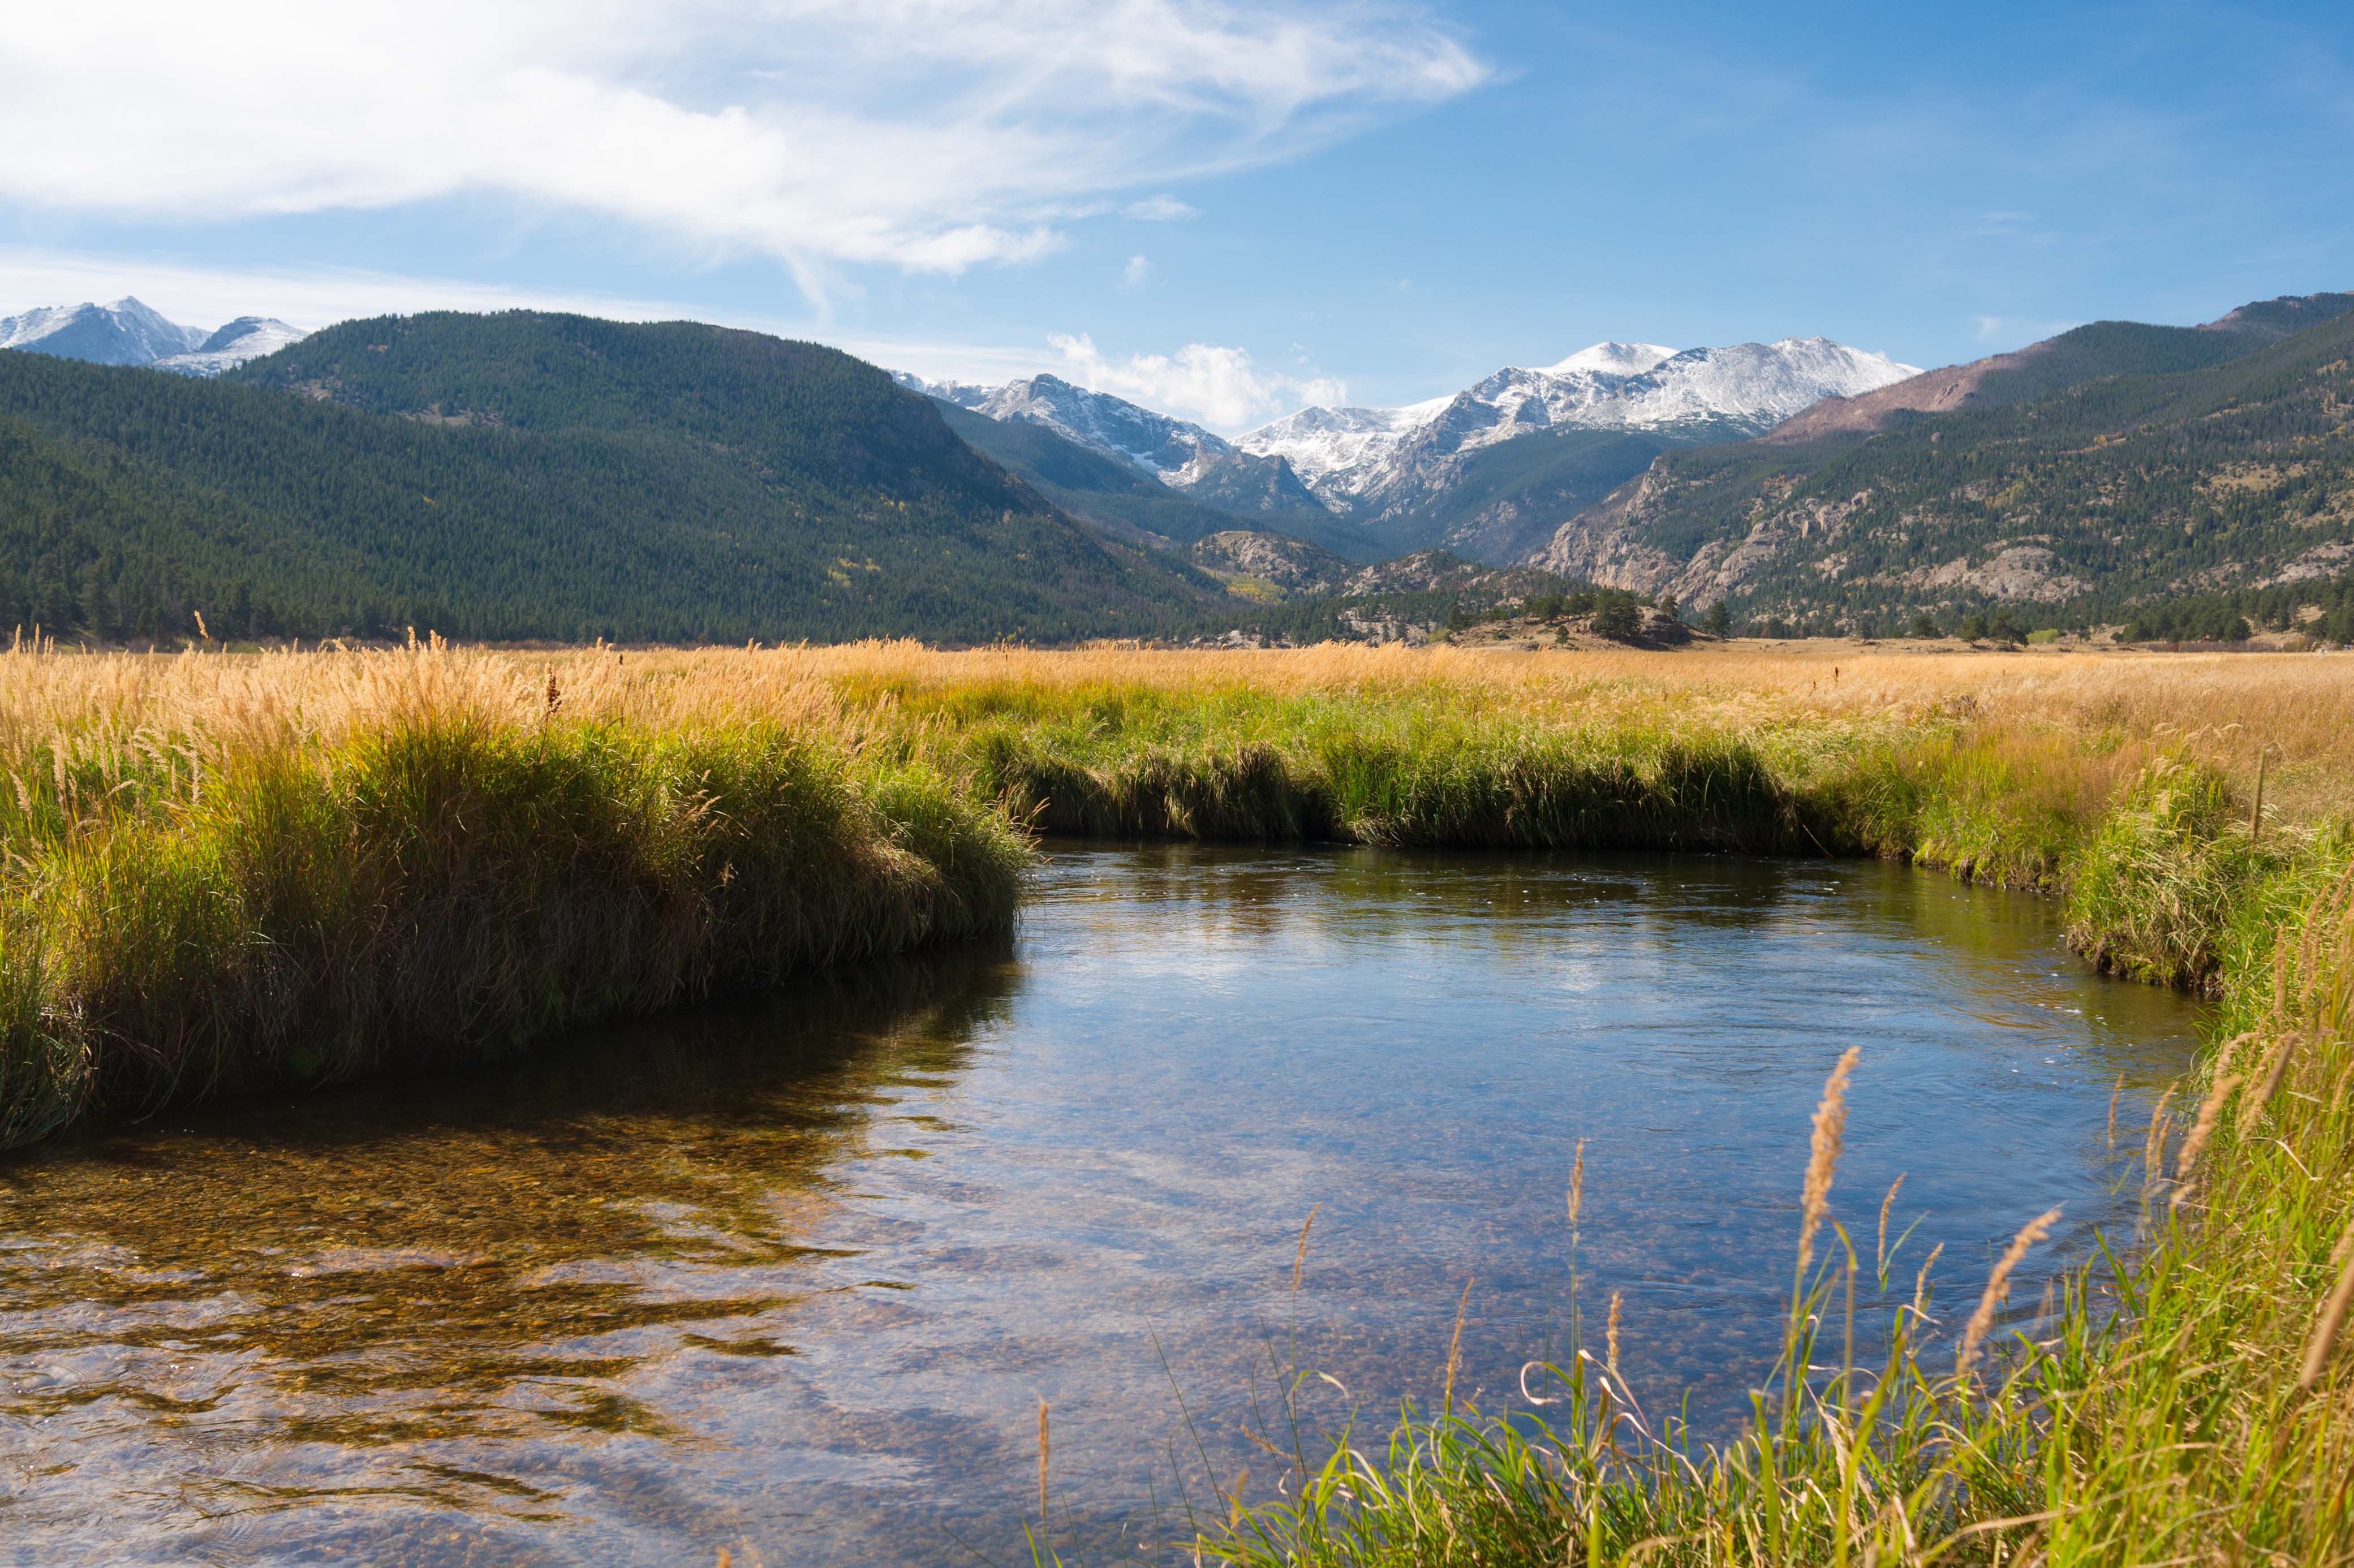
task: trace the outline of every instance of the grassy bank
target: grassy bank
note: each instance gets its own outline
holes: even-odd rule
[[[1706,667],[1586,672],[1578,661],[1331,652],[1274,657],[1262,666],[1105,656],[946,671],[920,657],[894,669],[883,652],[834,676],[836,696],[896,754],[959,776],[1040,831],[1085,837],[1543,849],[1638,849],[1898,858],[1988,883],[2064,896],[2073,946],[2102,967],[2157,983],[2214,991],[2245,885],[2296,861],[2354,803],[2354,741],[2327,717],[2354,688],[2354,668],[2283,661],[2185,689],[2178,671],[2152,662],[1999,661],[1880,660],[1881,669],[1805,662],[1748,659],[1705,683]]]
[[[859,758],[834,729],[746,715],[663,723],[567,707],[561,683],[429,647],[409,652],[253,669],[250,705],[213,685],[172,725],[123,724],[123,712],[90,705],[11,735],[13,789],[0,807],[0,1146],[39,1137],[86,1113],[133,1115],[203,1095],[473,1060],[512,1052],[587,1022],[754,988],[829,962],[1005,927],[1027,849],[1002,817],[922,765]],[[59,675],[19,653],[14,695]]]
[[[2338,661],[1702,652],[1553,655],[1335,648],[1267,654],[931,652],[907,644],[811,650],[496,654],[444,650],[143,657],[17,650],[0,661],[0,1141],[22,1141],[92,1107],[131,1112],[205,1092],[506,1050],[595,1017],[646,1010],[828,961],[1004,923],[1013,895],[1022,828],[1094,836],[1895,856],[2070,898],[2073,940],[2098,963],[2147,979],[2212,989],[2233,942],[2237,892],[2325,831],[2354,766]],[[2258,756],[2270,775],[2264,811],[2251,809]]]

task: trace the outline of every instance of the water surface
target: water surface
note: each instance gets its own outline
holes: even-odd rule
[[[631,1026],[498,1072],[240,1105],[67,1140],[0,1166],[0,1562],[540,1563],[856,1563],[1015,1562],[1036,1497],[1036,1403],[1051,1404],[1055,1530],[1112,1557],[1182,1533],[1182,1489],[1275,1467],[1239,1436],[1272,1360],[1318,1367],[1312,1414],[1330,1421],[1434,1398],[1467,1279],[1464,1387],[1503,1404],[1520,1364],[1564,1340],[1572,1264],[1564,1199],[1577,1141],[1587,1143],[1575,1287],[1587,1308],[1624,1292],[1626,1371],[1648,1400],[1733,1409],[1772,1354],[1812,1105],[1840,1052],[1863,1047],[1836,1206],[1869,1245],[1881,1194],[1902,1171],[1897,1227],[1919,1221],[1901,1272],[1943,1241],[1947,1299],[1973,1299],[1990,1251],[2041,1208],[2065,1208],[2064,1251],[2129,1215],[2105,1133],[2114,1086],[2130,1128],[2192,1049],[2200,1014],[2179,997],[2092,977],[2062,951],[2049,906],[1877,864],[1166,849],[1055,853],[1009,944],[854,971],[758,1004]],[[1317,1213],[1296,1303],[1291,1291],[1300,1224]]]

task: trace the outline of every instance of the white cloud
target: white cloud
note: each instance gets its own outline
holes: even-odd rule
[[[1199,215],[1196,209],[1167,195],[1157,195],[1130,204],[1122,209],[1125,217],[1146,221],[1170,221],[1191,218]]]
[[[1244,429],[1270,414],[1308,403],[1345,404],[1345,383],[1313,372],[1304,344],[1290,345],[1301,373],[1261,372],[1245,349],[1193,344],[1170,354],[1107,357],[1087,334],[1053,336],[1048,348],[905,338],[843,336],[822,322],[599,292],[517,289],[472,281],[345,269],[233,269],[51,249],[0,246],[0,316],[40,306],[135,295],[176,323],[210,327],[243,313],[272,315],[311,330],[356,317],[439,310],[483,311],[523,309],[574,313],[622,321],[695,320],[828,344],[880,366],[912,371],[928,379],[992,385],[1044,371],[1228,431]]]
[[[594,0],[250,0],[227,5],[93,0],[85,5],[18,6],[0,37],[0,197],[40,211],[146,221],[204,221],[487,196],[533,209],[588,213],[707,259],[761,253],[785,261],[814,297],[846,263],[944,272],[1037,256],[1061,242],[1056,226],[1105,196],[1296,154],[1384,111],[1458,94],[1483,80],[1488,69],[1444,29],[1392,5],[1227,5],[1219,0],[685,0],[666,5]],[[1178,217],[1192,210],[1164,196],[1129,205],[1131,217]]]
[[[1244,429],[1268,416],[1302,404],[1344,404],[1346,385],[1331,377],[1299,377],[1257,369],[1245,349],[1191,343],[1171,355],[1139,355],[1115,360],[1102,354],[1087,334],[1053,335],[1049,342],[1064,359],[1057,373],[1087,389],[1108,392],[1160,411],[1193,418],[1210,427],[1229,431]]]
[[[355,317],[438,310],[487,311],[515,308],[571,312],[617,320],[714,319],[708,310],[676,302],[654,301],[597,292],[522,290],[465,281],[415,277],[365,270],[303,267],[275,269],[219,268],[114,254],[21,247],[0,247],[0,315],[33,307],[136,296],[177,323],[210,326],[242,314],[270,315],[310,330]],[[761,328],[809,336],[807,323],[797,333],[779,322]]]
[[[1148,258],[1140,254],[1130,257],[1123,269],[1122,277],[1122,288],[1130,291],[1141,289],[1149,282],[1151,275],[1151,268]]]
[[[2071,320],[2049,320],[1979,313],[1971,318],[1972,334],[1980,344],[2021,345],[2056,335],[2083,323]]]

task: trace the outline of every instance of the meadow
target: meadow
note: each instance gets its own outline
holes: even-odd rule
[[[2354,1287],[2354,1050],[2347,1044],[2354,962],[2354,660],[2332,655],[1907,652],[1844,643],[1617,653],[1341,648],[1251,652],[934,651],[900,643],[778,650],[485,652],[428,643],[402,649],[136,656],[20,646],[0,661],[0,1143],[218,1093],[443,1066],[533,1047],[582,1023],[769,984],[822,964],[1002,927],[1015,910],[1030,834],[1893,857],[2065,900],[2071,945],[2108,969],[2215,996],[2224,1022],[2202,1070],[2139,1129],[2148,1223],[2031,1313],[2009,1309],[2005,1277],[1903,1287],[1900,1263],[1860,1209],[1832,1204],[1849,1075],[1836,1074],[1791,1180],[1805,1200],[1784,1363],[1739,1438],[1704,1448],[1673,1427],[1674,1391],[1624,1389],[1599,1355],[1531,1373],[1542,1407],[1409,1412],[1391,1432],[1296,1436],[1284,1490],[1204,1513],[1200,1553],[1236,1563],[2354,1562],[2354,1356],[2338,1346]],[[1849,1324],[1895,1281],[1883,1360],[1856,1365]]]

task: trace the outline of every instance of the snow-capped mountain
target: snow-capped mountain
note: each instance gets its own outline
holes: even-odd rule
[[[1245,451],[1284,458],[1326,503],[1349,508],[1404,488],[1442,484],[1465,454],[1515,437],[1564,426],[1709,435],[1726,440],[1758,435],[1829,395],[1856,396],[1919,373],[1887,357],[1816,337],[1681,351],[1646,344],[1599,343],[1543,368],[1506,367],[1452,397],[1393,409],[1310,408],[1245,435],[1234,443]]]
[[[15,348],[111,365],[149,365],[164,356],[193,351],[208,334],[202,329],[177,325],[134,298],[127,296],[104,307],[91,302],[40,309],[0,320],[0,348]]]
[[[153,367],[201,376],[211,376],[302,340],[309,334],[273,318],[245,316],[227,323],[208,336],[192,351],[154,360]]]
[[[1089,391],[1051,375],[1038,375],[993,387],[962,383],[931,383],[900,371],[894,377],[905,386],[1000,420],[1040,423],[1087,447],[1123,459],[1152,476],[1182,487],[1188,471],[1200,463],[1205,454],[1214,457],[1235,450],[1231,444],[1199,426],[1160,414],[1110,395]]]
[[[0,320],[0,346],[103,364],[150,366],[198,376],[212,376],[299,340],[306,334],[271,318],[241,317],[215,331],[176,324],[135,298],[127,296],[108,305],[90,303],[39,309]]]
[[[1257,451],[1283,455],[1311,491],[1346,498],[1357,493],[1358,477],[1369,473],[1405,440],[1443,413],[1454,399],[1443,397],[1398,408],[1331,408],[1310,407],[1243,437]]]
[[[1283,458],[1248,452],[1200,426],[1156,412],[1109,394],[1088,390],[1045,373],[992,387],[963,383],[931,382],[905,372],[891,373],[902,386],[1000,420],[1044,425],[1077,444],[1121,460],[1153,478],[1213,504],[1239,513],[1325,512],[1328,508],[1304,484]]]

